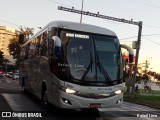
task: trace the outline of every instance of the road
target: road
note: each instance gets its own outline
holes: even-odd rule
[[[14,112],[22,114],[20,115],[27,113],[25,114],[32,113],[37,113],[41,114],[42,118],[37,118],[36,120],[76,120],[104,120],[156,120],[160,119],[160,110],[149,107],[131,103],[127,102],[123,102],[122,106],[121,106],[117,108],[104,108],[99,109],[99,114],[93,113],[93,111],[88,111],[68,110],[61,110],[56,108],[52,106],[47,107],[47,108],[41,105],[38,99],[29,94],[24,94],[21,92],[21,88],[18,84],[18,80],[14,80],[6,78],[0,78],[0,114],[2,114],[2,112],[9,112],[13,113]],[[20,117],[9,118],[7,117],[0,117],[0,120],[34,120],[36,119],[32,117],[30,118]]]

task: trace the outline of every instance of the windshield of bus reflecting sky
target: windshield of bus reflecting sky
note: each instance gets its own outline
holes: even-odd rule
[[[120,45],[118,40],[117,37],[113,36],[109,36],[90,33],[78,32],[76,31],[62,30],[60,34],[60,38],[62,42],[62,47],[64,55],[63,66],[67,67],[65,68],[68,68],[64,70],[69,74],[70,74],[70,82],[89,83],[103,83],[107,85],[108,84],[113,82],[114,81],[118,81],[122,80],[122,73],[121,68],[122,64],[122,60],[120,52]],[[61,66],[60,62],[58,66]]]

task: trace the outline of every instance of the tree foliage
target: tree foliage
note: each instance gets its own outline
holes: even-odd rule
[[[8,46],[10,55],[13,56],[14,59],[18,59],[19,58],[20,50],[20,46],[18,42],[18,37],[14,37],[14,38],[10,40],[10,44]]]
[[[17,60],[16,63],[17,64],[18,64],[20,55],[20,50],[21,48],[18,42],[19,34],[23,34],[24,36],[24,41],[25,39],[24,43],[25,42],[29,39],[30,35],[33,35],[33,30],[35,29],[26,27],[22,28],[24,27],[20,27],[18,31],[16,33],[16,37],[12,38],[11,40],[10,38],[10,44],[8,46],[9,52],[12,57],[13,55],[13,58]]]
[[[19,30],[18,32],[17,30],[18,34],[23,34],[25,36],[25,40],[28,40],[31,34],[32,36],[33,34],[34,29],[32,28],[26,27],[22,28],[24,27],[20,27]]]

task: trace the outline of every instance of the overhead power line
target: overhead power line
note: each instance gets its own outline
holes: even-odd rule
[[[48,0],[57,4],[64,5],[68,7],[74,7],[66,4],[63,4],[63,3],[52,0]]]
[[[145,27],[149,27],[156,28],[160,29],[160,26],[156,26],[148,25],[144,25]]]
[[[21,27],[21,25],[16,24],[2,19],[0,19],[0,21],[2,21],[6,23],[11,24],[15,26]]]
[[[127,39],[136,38],[138,36],[130,36],[132,37],[122,38],[118,39],[122,41]],[[144,36],[158,36],[159,35],[160,37],[160,34],[149,34],[147,35],[141,35]]]
[[[160,45],[160,43],[158,43],[142,35],[143,39],[144,37],[145,39],[150,41],[158,45]]]
[[[160,8],[160,6],[159,6],[152,4],[147,3],[138,1],[134,1],[130,0],[129,2],[133,2],[139,4],[141,4],[147,6],[158,8]],[[126,0],[127,2],[129,1],[127,0]]]
[[[158,8],[160,8],[160,6],[157,6],[155,5],[142,2],[137,2],[144,5],[153,7]]]
[[[122,40],[121,41],[128,39],[135,38],[138,36],[134,36],[132,37],[122,38],[118,40]]]
[[[145,36],[159,36],[160,34],[149,34],[147,35],[142,35]]]

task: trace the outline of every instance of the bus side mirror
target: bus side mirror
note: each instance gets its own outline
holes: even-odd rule
[[[122,44],[120,46],[125,49],[129,52],[129,63],[132,63],[134,60],[134,52],[132,48],[126,45]]]
[[[61,53],[61,41],[59,37],[57,36],[52,36],[52,40],[54,40],[54,42],[55,54],[59,56]]]
[[[19,44],[23,44],[24,42],[24,35],[22,34],[19,35],[19,41],[18,39]]]

